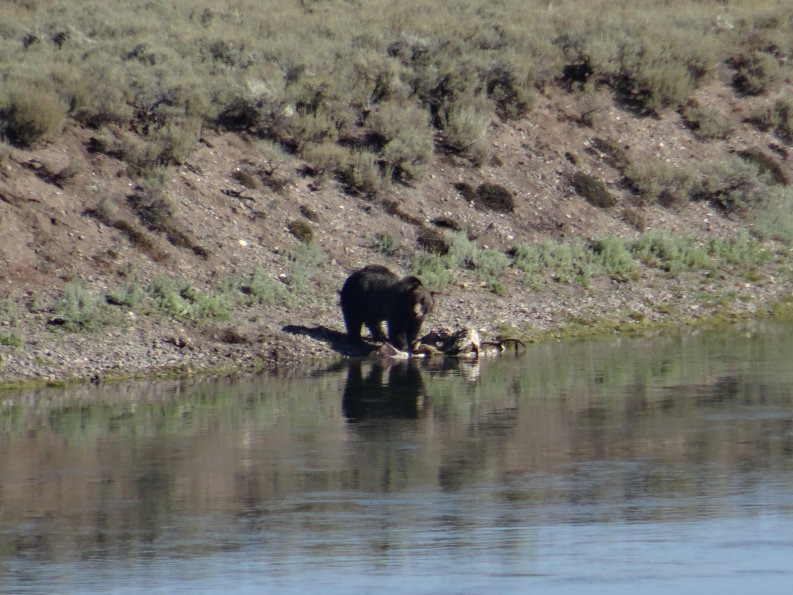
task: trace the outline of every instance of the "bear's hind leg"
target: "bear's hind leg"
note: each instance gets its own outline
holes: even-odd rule
[[[366,321],[365,324],[369,329],[373,340],[379,342],[383,342],[387,341],[387,337],[383,330],[381,321]]]

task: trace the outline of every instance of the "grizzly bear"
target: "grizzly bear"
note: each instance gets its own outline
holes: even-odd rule
[[[388,326],[388,341],[395,347],[404,351],[410,350],[417,338],[424,319],[432,310],[434,305],[433,293],[425,288],[417,277],[409,276],[401,279],[387,268],[381,265],[369,265],[349,275],[340,292],[340,303],[348,335],[354,341],[361,342],[361,328],[364,323],[369,329],[374,341],[386,341],[381,325],[384,320]]]

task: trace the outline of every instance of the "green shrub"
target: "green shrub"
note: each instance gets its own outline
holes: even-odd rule
[[[61,294],[55,301],[52,307],[52,316],[49,321],[50,324],[60,326],[71,331],[96,329],[106,321],[105,313],[102,307],[102,300],[99,295],[89,290],[80,281],[71,281],[65,287]]]
[[[107,125],[121,126],[130,123],[135,116],[134,108],[128,101],[125,92],[126,74],[119,64],[113,62],[108,55],[102,60],[90,60],[90,68],[74,68],[67,72],[63,71],[56,75],[61,91],[68,99],[70,116],[82,124],[94,129],[99,129]]]
[[[122,306],[131,310],[137,310],[142,304],[146,296],[145,292],[138,281],[134,279],[130,279],[122,286],[108,293],[105,300],[112,305]]]
[[[684,123],[699,140],[712,140],[716,139],[723,140],[731,136],[735,130],[736,126],[735,122],[709,109],[699,106],[694,102],[690,102],[679,110]]]
[[[229,317],[233,306],[231,297],[227,294],[221,293],[210,294],[200,290],[186,281],[167,278],[158,278],[153,281],[149,289],[151,295],[158,308],[163,312],[178,319],[198,323],[210,319],[225,319]]]
[[[301,219],[292,221],[288,225],[289,230],[301,243],[309,243],[313,241],[314,235],[313,227],[308,222]]]
[[[774,87],[774,59],[785,77],[789,50],[789,10],[785,2],[751,3],[743,0],[718,11],[700,2],[630,3],[595,3],[583,20],[580,2],[561,0],[548,7],[516,0],[471,3],[463,11],[458,4],[419,0],[408,5],[371,0],[362,3],[272,0],[263,14],[252,1],[208,9],[196,0],[167,5],[161,2],[106,3],[90,0],[48,6],[41,2],[7,2],[0,44],[0,65],[5,89],[47,89],[75,120],[98,129],[106,125],[120,126],[145,136],[147,150],[137,154],[141,169],[185,160],[199,122],[270,138],[301,154],[310,145],[337,145],[374,154],[380,174],[405,182],[422,176],[436,132],[441,145],[479,164],[488,162],[487,143],[474,142],[486,114],[493,112],[503,118],[520,117],[533,107],[535,89],[560,81],[572,91],[609,87],[623,100],[645,114],[685,102],[694,88],[739,48],[747,57],[738,66],[740,88]],[[387,104],[395,105],[394,119],[383,118],[376,128],[398,126],[398,134],[370,131],[368,120]],[[353,182],[349,187],[370,195],[380,186]],[[412,127],[414,113],[429,121]],[[339,173],[356,175],[342,162]]]
[[[314,174],[320,176],[338,172],[342,172],[348,167],[351,156],[349,150],[337,144],[331,142],[313,143],[309,142],[303,144],[300,152],[300,156],[307,161],[314,170]]]
[[[622,240],[614,236],[608,236],[596,240],[592,243],[591,248],[594,255],[594,261],[593,272],[601,270],[613,279],[620,281],[627,281],[635,278],[637,274],[636,267],[633,257],[628,248]]]
[[[513,194],[509,190],[498,184],[484,183],[476,187],[474,203],[478,208],[487,209],[507,213],[513,212],[515,206]]]
[[[764,51],[754,51],[747,55],[741,55],[732,62],[736,71],[733,77],[733,85],[738,92],[748,95],[759,95],[779,86],[782,79],[782,72],[777,58]]]
[[[494,249],[488,249],[486,250],[477,250],[473,255],[471,261],[471,265],[476,272],[483,278],[487,287],[492,291],[498,295],[503,295],[505,288],[498,278],[501,273],[509,266],[510,262],[507,256],[501,251]]]
[[[389,234],[381,232],[377,232],[374,237],[374,249],[380,253],[389,256],[393,256],[399,250],[399,241]]]
[[[418,229],[416,239],[419,246],[424,251],[435,254],[443,255],[448,253],[450,249],[449,242],[444,234],[432,228],[422,226]]]
[[[573,189],[588,202],[592,205],[599,208],[609,208],[616,205],[616,200],[604,185],[602,181],[581,171],[574,173],[570,179]]]
[[[340,180],[346,185],[349,190],[368,196],[376,196],[385,184],[381,170],[375,155],[367,151],[356,151],[352,155],[349,161],[339,173]]]
[[[185,162],[195,144],[201,136],[202,126],[200,119],[196,118],[188,119],[174,119],[158,130],[153,136],[153,151],[156,155],[152,160],[159,165],[180,165]]]
[[[446,253],[448,262],[451,268],[474,268],[474,263],[480,250],[465,232],[456,232],[454,233],[445,233],[443,238],[446,238],[448,249]]]
[[[755,164],[735,156],[729,160],[721,162],[705,163],[699,169],[694,179],[690,192],[692,199],[708,201],[713,205],[728,212],[743,211],[759,201],[765,192],[765,187]]]
[[[691,74],[687,66],[675,60],[660,59],[656,62],[642,63],[635,74],[635,83],[638,88],[637,93],[646,109],[656,112],[669,107],[675,107],[687,100],[693,92],[695,87]]]
[[[12,328],[17,326],[20,320],[20,318],[15,305],[10,299],[4,298],[0,300],[0,320],[7,324]]]
[[[674,274],[686,270],[702,268],[708,265],[710,261],[707,249],[696,239],[692,237],[677,237],[665,233],[651,232],[641,236],[631,247],[631,252],[639,259],[646,264],[657,267]]]
[[[526,273],[526,282],[533,283],[543,276],[548,275],[553,281],[568,283],[574,282],[584,286],[588,285],[594,269],[593,254],[590,248],[582,241],[576,238],[565,242],[558,242],[551,240],[545,240],[538,244],[518,244],[514,250],[514,266]]]
[[[793,142],[793,99],[784,97],[775,101],[773,105],[762,108],[753,113],[750,119],[757,127],[764,131],[771,131],[782,140],[789,143]]]
[[[296,248],[290,252],[289,257],[290,265],[288,271],[289,287],[292,292],[297,292],[303,290],[306,286],[320,271],[322,266],[327,260],[327,255],[315,242],[309,243],[302,243]]]
[[[469,102],[457,102],[445,108],[441,114],[440,125],[443,145],[455,153],[467,155],[477,165],[482,165],[490,155],[490,150],[485,140],[485,136],[491,113],[485,105],[473,99]]]
[[[259,268],[256,268],[242,287],[243,293],[249,296],[249,302],[253,304],[262,305],[271,305],[285,300],[287,293],[284,285],[280,282],[272,278]]]
[[[412,103],[402,103],[394,101],[388,101],[378,105],[376,110],[367,118],[367,124],[375,135],[381,139],[380,153],[384,163],[384,178],[405,182],[415,181],[422,177],[433,152],[433,135],[429,122],[427,110]]]
[[[313,113],[297,113],[281,121],[276,134],[277,139],[286,146],[300,153],[307,144],[335,143],[338,138],[338,131],[337,126],[330,114],[323,112]]]
[[[688,200],[694,174],[689,168],[676,166],[666,161],[660,160],[647,160],[630,164],[625,171],[625,178],[632,189],[647,202],[659,202],[665,206],[671,206]]]
[[[706,247],[708,254],[714,259],[718,266],[738,266],[748,268],[760,266],[771,258],[772,252],[764,249],[761,243],[745,232],[741,232],[735,236],[728,238],[715,237],[708,240]],[[793,217],[789,217],[789,223],[793,223]],[[793,234],[789,237],[793,240]]]
[[[13,144],[23,147],[29,147],[39,142],[49,140],[60,133],[65,118],[65,108],[53,94],[45,90],[32,87],[12,90],[5,101],[0,106],[0,124],[3,135]]]
[[[17,350],[22,346],[23,342],[16,334],[4,335],[6,334],[0,334],[0,346],[10,347],[13,350]]]
[[[789,185],[790,181],[789,177],[779,164],[776,159],[758,149],[751,148],[737,152],[737,156],[756,167],[760,176],[767,176],[772,183],[782,185]]]
[[[412,264],[412,273],[421,278],[424,285],[437,289],[441,289],[453,283],[456,279],[456,275],[453,269],[449,266],[448,259],[439,254],[420,251],[415,254]]]
[[[768,189],[766,202],[759,204],[754,204],[747,214],[747,218],[752,224],[753,232],[761,239],[775,239],[793,247],[793,188],[776,186]]]
[[[691,72],[686,64],[661,48],[650,46],[640,40],[636,40],[635,44],[627,44],[622,57],[623,65],[619,75],[615,80],[615,85],[623,102],[642,114],[656,113],[667,107],[676,107],[687,100],[693,92],[695,87]]]

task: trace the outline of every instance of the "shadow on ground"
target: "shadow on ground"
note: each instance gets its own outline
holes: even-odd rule
[[[300,325],[288,325],[283,327],[283,331],[293,335],[298,335],[307,336],[315,340],[324,342],[332,349],[341,355],[352,357],[357,357],[366,356],[377,348],[370,345],[350,341],[346,333],[341,332],[330,329],[324,326],[308,327]]]

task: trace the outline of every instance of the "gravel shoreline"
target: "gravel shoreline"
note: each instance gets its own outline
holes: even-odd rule
[[[12,329],[0,329],[0,334],[12,331],[25,339],[20,347],[0,346],[0,387],[7,389],[33,386],[112,381],[135,378],[240,373],[265,370],[275,372],[309,370],[309,364],[365,355],[345,339],[340,311],[332,298],[334,287],[331,280],[317,281],[316,293],[329,299],[314,299],[295,307],[267,311],[269,318],[253,323],[239,322],[250,318],[250,311],[228,322],[186,326],[158,315],[136,316],[125,326],[110,326],[91,332],[70,332],[48,326],[42,315],[19,316]],[[707,325],[725,321],[768,316],[775,303],[789,299],[793,292],[793,283],[768,273],[762,281],[749,282],[739,276],[722,276],[717,283],[703,283],[704,275],[668,276],[653,273],[637,282],[619,283],[605,279],[588,288],[575,285],[555,284],[527,292],[511,291],[504,298],[472,285],[451,287],[438,296],[436,310],[423,329],[475,327],[486,339],[503,333],[543,341],[594,334],[644,332],[684,325]],[[279,320],[301,323],[282,324]]]

